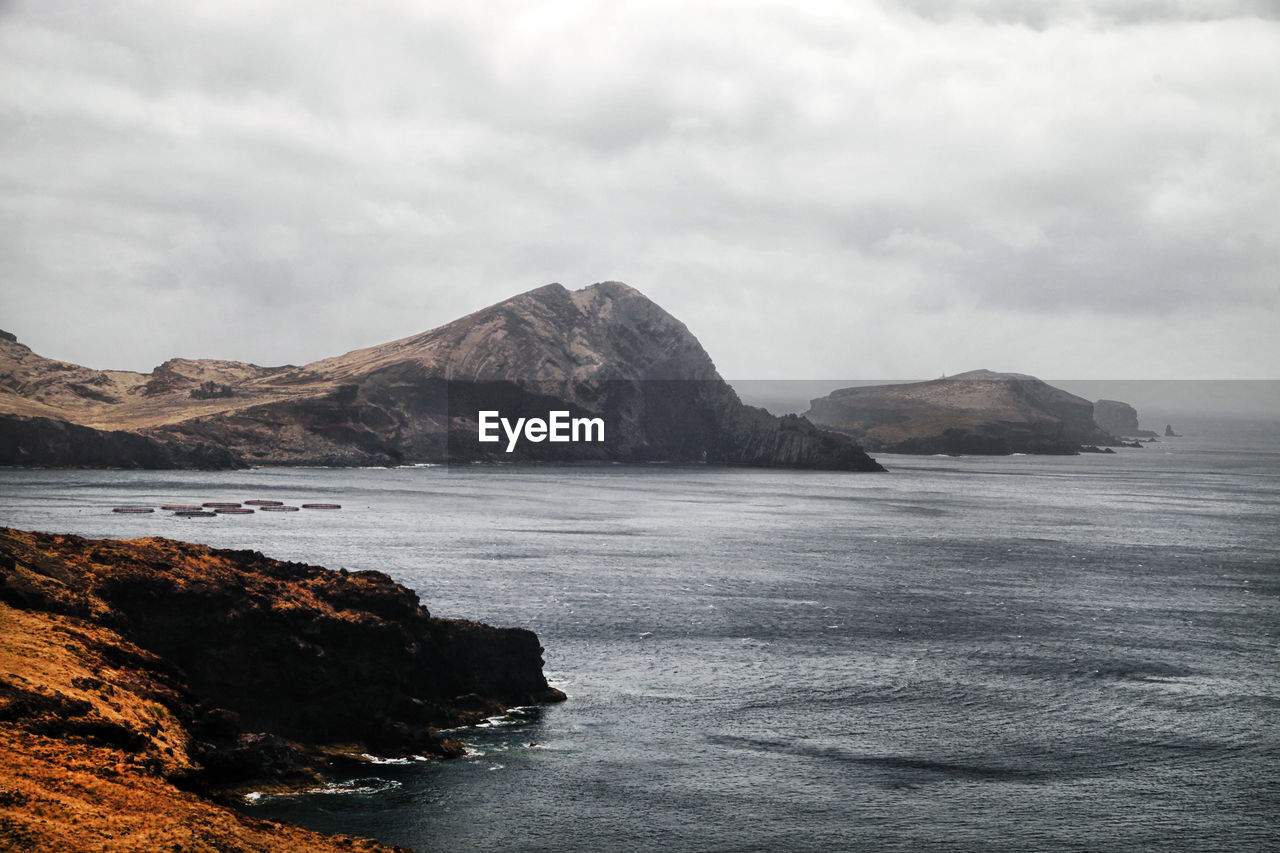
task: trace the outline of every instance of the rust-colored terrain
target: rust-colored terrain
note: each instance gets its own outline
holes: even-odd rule
[[[513,705],[564,699],[543,679],[538,639],[531,632],[432,618],[412,593],[378,572],[340,572],[161,539],[121,542],[0,529],[0,849],[28,851],[380,851],[392,849],[369,840],[323,836],[297,827],[247,818],[221,803],[244,790],[310,787],[319,783],[328,767],[366,753],[455,755],[461,746],[437,734],[437,728],[472,722]]]

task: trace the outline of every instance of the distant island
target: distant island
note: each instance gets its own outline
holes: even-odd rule
[[[1137,412],[1126,403],[1100,400],[1102,419],[1094,403],[1028,375],[977,370],[929,381],[844,388],[812,401],[805,416],[817,425],[849,435],[872,452],[968,455],[999,455],[1017,453],[1063,455],[1123,444],[1118,435],[1137,435]]]
[[[429,462],[514,461],[665,461],[862,471],[883,470],[853,440],[794,416],[777,417],[742,403],[687,327],[640,293],[622,283],[604,282],[574,292],[551,283],[422,334],[300,366],[263,367],[234,361],[170,359],[147,374],[97,370],[38,356],[9,333],[0,334],[0,465],[169,468],[269,465],[392,465]],[[516,452],[478,440],[478,418],[486,410],[517,418],[545,418],[551,410],[604,421],[604,440],[598,443],[525,442]]]
[[[113,850],[226,849],[246,850],[385,851],[391,848],[363,839],[329,837],[282,824],[251,819],[222,804],[251,790],[296,790],[323,786],[323,771],[335,765],[360,766],[363,755],[457,757],[463,747],[438,729],[473,723],[516,706],[564,700],[544,679],[539,641],[531,631],[432,617],[414,593],[375,571],[347,572],[273,560],[255,552],[222,550],[156,538],[132,541],[96,540],[0,528],[0,811],[5,837],[25,850],[82,850],[90,839],[109,839]]]

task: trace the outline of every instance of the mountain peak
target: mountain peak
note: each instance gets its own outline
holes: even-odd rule
[[[639,291],[624,284],[610,280],[572,291],[555,282],[513,296],[427,332],[305,366],[301,372],[347,377],[410,362],[430,374],[463,381],[536,381],[570,379],[575,381],[634,380],[697,380],[720,379],[710,358],[687,327]]]
[[[1026,374],[994,371],[987,369],[976,369],[947,377],[943,377],[942,381],[1033,381],[1040,382],[1039,378]]]
[[[145,437],[159,447],[144,463],[203,464],[209,449],[258,464],[376,464],[482,458],[501,452],[477,441],[479,413],[501,411],[523,418],[570,410],[609,422],[608,442],[564,448],[532,442],[522,458],[559,460],[698,461],[876,471],[880,467],[846,437],[823,433],[799,417],[784,421],[740,403],[690,329],[639,291],[614,280],[571,291],[557,282],[540,286],[420,334],[297,367],[263,368],[230,362],[170,360],[149,376],[131,374],[127,381],[81,368],[72,384],[51,364],[26,372],[66,387],[57,410],[24,394],[31,382],[0,383],[0,401],[13,414],[44,418],[46,422],[0,419],[0,438],[13,447],[50,445],[35,439],[60,428],[65,440],[36,457],[16,450],[9,465],[61,459],[56,464],[85,464],[107,456],[77,453],[99,433],[74,433],[57,424],[93,419],[83,427],[137,430],[104,445]],[[48,381],[40,389],[48,400]]]
[[[521,306],[533,301],[550,306],[561,306],[569,302],[575,305],[582,314],[596,313],[610,302],[624,302],[645,304],[661,311],[655,303],[637,289],[618,281],[605,281],[595,283],[576,290],[570,290],[558,282],[553,282],[517,295],[475,313],[480,313],[506,306]]]

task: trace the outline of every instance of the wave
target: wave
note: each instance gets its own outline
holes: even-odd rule
[[[285,799],[316,795],[340,795],[344,794],[365,795],[377,795],[402,787],[398,781],[373,777],[365,777],[349,780],[328,782],[321,786],[309,788],[300,791],[284,792],[264,792],[258,791],[247,793],[242,797],[246,804],[259,804],[270,800]],[[400,763],[395,761],[383,761],[382,763]]]
[[[407,757],[391,758],[377,756],[365,753],[360,756],[362,759],[371,764],[378,765],[408,765],[431,760],[425,756],[417,755]]]
[[[372,795],[400,788],[402,784],[397,781],[371,777],[337,782],[330,782],[320,787],[308,789],[303,793],[330,795],[349,794]]]

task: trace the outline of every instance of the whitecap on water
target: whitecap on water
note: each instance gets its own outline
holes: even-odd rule
[[[419,755],[405,757],[393,758],[381,757],[366,753],[361,755],[361,758],[369,763],[377,765],[406,765],[429,760],[427,757]]]
[[[401,787],[401,783],[397,781],[370,777],[337,782],[329,782],[321,787],[308,789],[303,793],[310,794],[378,794]]]
[[[251,792],[244,795],[243,799],[246,804],[258,804],[268,800],[283,799],[307,795],[359,794],[366,795],[378,794],[401,787],[401,783],[397,781],[372,777],[367,777],[343,781],[327,782],[323,786],[310,788],[299,791],[274,793],[258,792]]]

